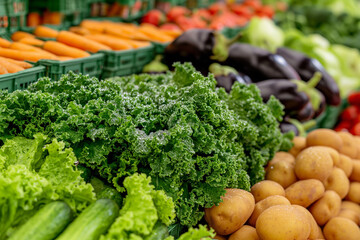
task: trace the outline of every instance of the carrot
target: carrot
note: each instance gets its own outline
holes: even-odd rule
[[[35,27],[41,24],[41,18],[39,13],[37,12],[32,12],[28,14],[27,19],[27,26],[31,27]]]
[[[89,30],[95,31],[96,32],[103,33],[105,29],[105,25],[98,21],[88,20],[83,20],[80,25],[80,26]]]
[[[0,64],[0,75],[5,74],[7,74],[8,73],[5,67]]]
[[[35,28],[34,33],[37,37],[56,38],[59,32],[58,31],[48,27],[43,26],[39,26]]]
[[[155,27],[151,27],[144,25],[140,27],[139,26],[138,31],[148,36],[153,40],[155,40],[161,42],[169,42],[173,40],[174,38],[168,35],[167,35],[156,28]]]
[[[74,59],[74,58],[66,56],[58,56],[59,60],[61,61],[65,61]]]
[[[34,46],[42,46],[44,43],[44,41],[34,38],[23,38],[17,42],[21,43]]]
[[[112,49],[115,50],[121,50],[132,49],[132,45],[121,39],[104,34],[97,34],[95,35],[89,35],[85,36],[86,38],[99,42],[108,46]]]
[[[0,38],[0,47],[3,47],[8,48],[11,44],[11,42],[3,38]]]
[[[45,56],[46,55],[50,58],[48,59],[55,58],[57,57],[53,54],[40,48],[25,44],[19,42],[15,42],[10,45],[10,49],[26,51],[32,52],[36,52],[41,53]]]
[[[70,26],[69,31],[75,33],[79,35],[87,35],[91,34],[90,30],[83,27],[71,27]]]
[[[174,38],[175,38],[181,35],[183,32],[179,30],[171,30],[163,29],[159,29],[161,32]]]
[[[59,12],[53,12],[45,11],[43,14],[43,23],[46,24],[50,24],[59,25],[61,24],[63,20],[64,14]]]
[[[151,43],[147,41],[140,41],[128,39],[122,39],[126,42],[130,44],[133,48],[137,48],[146,47],[151,45]]]
[[[133,29],[117,27],[106,27],[105,29],[105,33],[119,37],[126,38],[134,39],[135,40],[150,41],[151,39],[151,38],[144,34]]]
[[[56,57],[50,57],[41,53],[37,52],[32,52],[20,50],[8,49],[4,48],[0,48],[0,56],[17,60],[22,60],[22,61],[26,60],[29,61],[36,62],[41,59],[47,59],[58,60],[58,58]]]
[[[101,50],[111,50],[111,48],[107,46],[92,40],[88,39],[84,37],[68,31],[60,31],[57,38],[57,41],[61,42],[70,46],[92,52],[97,52]]]
[[[87,57],[91,55],[85,51],[81,50],[80,49],[68,46],[65,44],[59,42],[53,41],[48,41],[43,45],[43,49],[54,54],[59,56],[63,56],[75,58],[78,58]]]
[[[3,59],[0,59],[0,64],[5,67],[8,73],[13,73],[18,72],[23,70],[25,69],[15,64]]]
[[[36,37],[32,34],[26,32],[20,31],[18,31],[16,32],[11,35],[11,39],[14,41],[18,41],[23,38],[27,37],[28,38],[34,38]]]
[[[33,66],[29,63],[22,61],[15,60],[10,58],[0,57],[0,59],[2,59],[17,65],[25,69],[30,68]]]

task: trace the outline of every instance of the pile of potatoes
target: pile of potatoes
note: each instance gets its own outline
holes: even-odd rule
[[[205,220],[217,233],[215,239],[222,240],[226,239],[231,240],[310,240],[315,239],[338,240],[360,240],[360,137],[356,137],[346,132],[337,132],[327,129],[318,129],[309,133],[307,137],[294,137],[294,147],[288,152],[278,152],[266,167],[266,179],[252,186],[251,193],[240,189],[227,189],[222,203],[211,208],[205,209]]]

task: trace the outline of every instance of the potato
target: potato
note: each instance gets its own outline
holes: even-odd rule
[[[360,216],[360,205],[356,203],[349,201],[342,201],[341,205],[341,209],[349,209],[355,211],[357,214],[358,215]]]
[[[358,136],[353,136],[354,140],[356,144],[358,152],[357,150],[357,157],[356,155],[355,159],[360,159],[360,137]]]
[[[339,152],[332,148],[324,146],[317,146],[317,148],[322,149],[328,152],[330,155],[333,161],[333,163],[334,165],[338,163],[340,155]]]
[[[211,208],[205,208],[205,219],[209,226],[213,228],[218,234],[223,235],[228,235],[238,230],[248,219],[251,215],[254,209],[255,205],[255,201],[253,195],[249,192],[239,189],[226,189],[226,193],[224,197],[222,197],[223,201],[218,206],[214,206]]]
[[[300,211],[307,215],[309,223],[310,223],[310,234],[308,238],[309,240],[318,239],[324,239],[324,237],[321,229],[310,212],[305,208],[299,205],[291,205],[295,207]]]
[[[323,230],[324,235],[327,240],[359,240],[360,238],[360,230],[359,228],[355,223],[348,219],[340,217],[335,217],[331,219],[330,219],[328,223],[325,226]]]
[[[342,139],[334,130],[326,129],[316,129],[308,134],[306,140],[307,146],[327,146],[333,148],[338,151],[342,148],[343,142],[342,144]]]
[[[306,148],[306,138],[304,137],[299,136],[295,136],[293,140],[294,146],[290,149],[289,153],[293,155],[295,157],[297,156],[299,152],[300,152],[304,149]]]
[[[360,215],[355,212],[355,211],[350,209],[342,208],[337,216],[338,217],[343,217],[348,219],[352,221],[358,225],[360,224]]]
[[[251,226],[255,226],[256,225],[256,221],[258,217],[263,211],[272,206],[279,205],[291,205],[291,204],[288,199],[283,196],[275,195],[274,196],[270,196],[262,200],[255,204],[255,207],[253,212],[251,216],[248,221],[248,222]]]
[[[323,181],[327,179],[330,175],[332,171],[333,165],[333,161],[330,154],[324,148],[318,147],[309,147],[298,154],[296,159],[294,168],[296,176],[300,179],[317,179]]]
[[[255,199],[255,202],[258,202],[270,196],[277,195],[285,196],[285,191],[283,187],[278,183],[274,181],[268,180],[263,180],[265,181],[261,181],[255,184],[251,187],[251,192],[253,195]]]
[[[255,228],[247,225],[244,225],[238,230],[231,235],[230,234],[229,240],[259,240],[259,238],[258,236]]]
[[[336,192],[340,197],[342,199],[346,196],[349,190],[350,184],[350,182],[345,173],[342,169],[335,167],[334,167],[332,172],[330,176],[323,182],[325,187],[325,190],[332,190]]]
[[[214,238],[212,239],[221,240],[225,240],[228,239],[224,236],[223,236],[216,234]]]
[[[277,162],[268,168],[266,172],[266,179],[274,181],[280,184],[281,186],[285,188],[290,185],[294,183],[297,180],[294,169],[294,165],[288,162]]]
[[[285,189],[285,195],[288,200],[293,204],[296,204],[305,207],[305,208],[309,206],[314,202],[323,196],[325,189],[323,185],[319,180],[313,179],[309,179],[307,180],[303,180],[296,182]]]
[[[347,197],[346,195],[346,199],[356,203],[359,204],[360,204],[360,182],[352,182],[350,183],[350,187]]]
[[[348,178],[351,175],[353,167],[353,163],[352,159],[351,159],[345,155],[341,154],[339,156],[339,161],[336,163],[334,163],[335,166],[342,169],[345,173]]]
[[[350,180],[360,182],[360,160],[356,159],[353,159],[352,162],[353,168],[349,178]]]
[[[294,156],[289,153],[285,152],[277,152],[273,158],[267,165],[267,167],[269,167],[277,162],[281,161],[285,161],[290,163],[295,164],[295,160]]]
[[[258,235],[260,239],[265,240],[301,240],[308,239],[310,232],[310,224],[306,215],[295,207],[288,205],[277,205],[269,208],[262,212],[258,218],[256,224],[256,230]]]
[[[353,135],[347,132],[340,132],[336,133],[341,137],[343,144],[339,151],[341,153],[350,157],[351,158],[355,158],[357,155],[357,147],[355,139],[354,140]]]
[[[312,205],[309,209],[309,210],[318,224],[318,225],[323,226],[329,219],[338,215],[340,211],[341,205],[341,199],[338,194],[334,191],[330,190],[327,190],[321,198]]]

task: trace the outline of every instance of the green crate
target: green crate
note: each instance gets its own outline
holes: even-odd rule
[[[0,89],[3,90],[7,90],[8,92],[12,92],[16,90],[23,90],[29,87],[30,84],[35,82],[40,78],[45,76],[45,67],[43,66],[37,66],[15,73],[5,74],[0,76]]]
[[[132,68],[128,68],[130,69],[121,69],[113,71],[104,69],[101,75],[101,79],[104,79],[117,76],[127,76],[133,74],[134,74],[134,69]]]
[[[29,5],[29,9],[31,10],[40,11],[46,9],[53,12],[60,12],[66,15],[67,14],[71,14],[74,12],[78,11],[80,9],[77,9],[78,5],[77,2],[83,2],[80,0],[30,0]]]
[[[212,4],[216,2],[216,0],[188,0],[187,3],[187,7],[192,9],[195,8],[206,8],[210,6]]]
[[[60,79],[61,75],[66,73],[70,71],[77,73],[88,74],[86,75],[98,77],[101,75],[104,59],[104,54],[98,53],[85,58],[80,58],[66,61],[48,60],[40,60],[36,63],[39,65],[45,66],[45,75],[49,77],[53,80],[56,80]]]
[[[6,6],[8,14],[8,16],[12,16],[11,17],[15,16],[19,16],[27,14],[28,10],[28,0],[7,0],[6,2]]]
[[[134,66],[137,67],[142,67],[144,66],[153,60],[155,56],[154,53],[154,48],[153,46],[149,46],[149,47],[140,48],[135,50],[135,61]]]
[[[165,50],[165,48],[170,44],[168,43],[162,43],[156,42],[152,42],[152,43],[154,47],[154,49],[155,55],[159,54],[163,54]]]
[[[26,27],[26,14],[22,14],[24,15],[16,16],[9,16],[8,19],[9,23],[8,26],[8,30],[10,34],[11,34],[22,29],[22,28]]]
[[[9,24],[7,11],[6,6],[6,1],[4,0],[0,0],[0,34],[1,36],[7,33],[8,24]]]
[[[133,68],[132,67],[134,66],[135,58],[135,50],[130,49],[132,50],[115,51],[107,50],[99,51],[104,54],[104,70],[110,71],[114,71]]]

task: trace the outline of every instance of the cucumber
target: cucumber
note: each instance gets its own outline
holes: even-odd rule
[[[151,234],[144,239],[147,240],[161,240],[166,239],[169,235],[168,227],[164,224],[162,222],[158,221],[155,225]]]
[[[70,207],[66,203],[57,201],[46,205],[42,208],[24,224],[17,229],[13,234],[11,234],[8,240],[51,240],[58,236],[65,228],[71,221],[72,217],[72,213]]]
[[[80,214],[65,230],[57,239],[58,240],[97,240],[102,234],[106,233],[108,229],[112,224],[118,215],[119,213],[119,208],[117,204],[112,200],[108,199],[100,199],[93,203]]]

